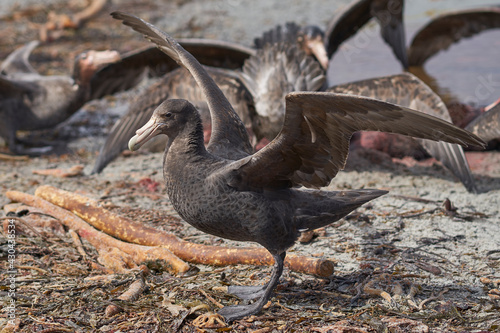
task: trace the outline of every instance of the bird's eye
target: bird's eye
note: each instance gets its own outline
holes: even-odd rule
[[[172,113],[168,112],[170,113],[166,113],[165,116],[166,117],[168,118],[172,116]]]

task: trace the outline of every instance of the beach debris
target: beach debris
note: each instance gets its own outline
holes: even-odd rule
[[[241,264],[256,265],[273,265],[272,256],[263,248],[209,246],[185,241],[170,233],[146,226],[140,222],[136,222],[105,209],[97,201],[81,195],[63,190],[47,185],[37,187],[35,195],[71,212],[96,228],[109,235],[120,239],[126,242],[134,243],[146,246],[163,246],[183,260],[188,262],[220,266]],[[334,263],[324,259],[299,256],[288,254],[284,263],[292,270],[304,273],[325,277],[329,276],[333,273]]]

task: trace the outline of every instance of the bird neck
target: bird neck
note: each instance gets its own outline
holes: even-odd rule
[[[189,130],[186,134],[186,139],[185,144],[187,149],[185,150],[188,152],[200,154],[201,153],[206,153],[206,151],[204,143],[204,139],[202,122],[199,116],[198,116],[195,122],[189,128]],[[186,125],[185,129],[188,128]]]
[[[193,158],[196,159],[201,156],[204,156],[208,154],[204,145],[203,128],[200,117],[196,111],[196,116],[191,118],[179,132],[177,135],[169,137],[165,151],[165,160],[171,160],[182,161],[182,163],[189,163]]]

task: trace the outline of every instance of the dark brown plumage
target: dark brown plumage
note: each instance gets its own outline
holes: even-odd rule
[[[75,60],[73,76],[42,76],[35,71],[28,61],[30,53],[39,43],[31,42],[24,47],[13,52],[0,66],[0,115],[3,120],[0,126],[0,135],[6,139],[10,149],[15,153],[35,154],[50,151],[50,146],[39,149],[26,149],[19,145],[16,135],[17,130],[34,130],[50,128],[64,121],[88,101],[134,87],[147,72],[154,76],[159,76],[178,67],[176,63],[156,48],[150,46],[127,53],[121,56],[115,51],[88,51],[78,56]],[[199,57],[204,64],[229,68],[241,68],[244,60],[254,53],[254,50],[237,44],[221,41],[198,39],[182,39],[181,41],[188,50]]]
[[[328,57],[331,58],[341,44],[359,31],[370,19],[374,17],[380,25],[380,32],[385,42],[392,48],[393,52],[404,68],[408,68],[408,62],[406,50],[406,42],[405,31],[403,22],[404,0],[355,0],[344,8],[331,20],[325,33],[325,41]]]
[[[483,8],[445,13],[432,20],[426,25],[419,30],[413,39],[408,51],[408,56],[409,66],[421,66],[431,57],[437,53],[448,48],[453,44],[464,38],[473,36],[487,29],[500,28],[500,8],[496,7]]]
[[[179,69],[177,63],[155,47],[148,46],[141,49],[132,51],[124,55],[120,65],[107,69],[110,75],[123,75],[123,81],[127,81],[128,73],[148,69],[152,76],[160,76],[160,81],[147,88],[131,105],[128,112],[114,125],[101,149],[93,168],[92,173],[99,173],[127,147],[127,142],[137,129],[144,125],[151,116],[155,108],[166,98],[190,98],[205,116],[204,123],[210,124],[209,113],[206,106],[206,102],[202,93],[191,76],[186,74],[184,69]],[[186,39],[179,39],[179,43],[197,57],[202,64],[215,67],[231,69],[241,68],[245,60],[254,54],[255,50],[233,43],[207,39],[188,38]],[[250,129],[250,121],[248,117],[254,112],[248,104],[249,97],[238,78],[232,72],[214,69],[209,69],[211,74],[223,88],[225,94],[232,96],[232,105],[239,105],[236,109]]]
[[[252,118],[252,129],[258,141],[264,138],[270,140],[274,139],[281,129],[285,113],[285,98],[288,93],[296,91],[317,91],[322,88],[326,80],[326,75],[320,65],[296,45],[284,42],[273,44],[268,44],[261,49],[246,61],[240,74],[242,83],[250,93],[255,107],[255,114]]]
[[[412,67],[423,66],[426,61],[439,52],[446,49],[451,45],[464,38],[471,37],[485,30],[500,27],[500,7],[492,7],[472,9],[443,13],[418,30],[407,50],[403,18],[404,0],[363,0],[361,1],[354,1],[337,14],[335,18],[331,20],[325,34],[325,42],[328,59],[332,56],[343,42],[352,36],[374,16],[380,25],[382,37],[392,49],[396,57],[405,69]]]
[[[408,73],[401,74],[364,80],[343,84],[329,88],[327,91],[339,93],[344,93],[375,98],[388,102],[416,109],[447,121],[451,123],[451,118],[443,101],[426,85],[416,77]],[[458,145],[445,142],[438,142],[426,140],[419,140],[421,144],[429,154],[441,162],[460,179],[468,191],[476,193],[477,191],[474,180],[462,147]]]
[[[257,143],[264,139],[271,140],[279,133],[284,117],[284,98],[287,93],[294,91],[318,91],[326,81],[325,73],[307,57],[314,56],[325,70],[329,65],[324,43],[324,35],[321,29],[315,26],[302,27],[294,23],[288,23],[283,26],[279,25],[254,40],[256,51],[227,42],[181,39],[177,41],[204,65],[234,69],[243,69],[239,80],[232,78],[227,81],[227,76],[233,74],[209,71],[226,96],[231,96],[231,104],[239,103],[235,109],[249,131],[255,135],[256,140],[253,144]],[[142,50],[134,51],[124,56],[123,68],[135,68],[152,67],[157,75],[165,75],[163,82],[149,88],[131,107],[123,119],[116,123],[101,150],[92,172],[99,172],[123,150],[130,135],[138,128],[145,124],[154,110],[153,104],[159,105],[163,98],[182,98],[191,100],[201,112],[205,128],[207,127],[208,109],[199,107],[203,104],[203,97],[198,88],[192,86],[191,78],[176,74],[172,75],[167,74],[177,66],[176,62],[162,59],[160,51],[153,47],[146,47]],[[379,4],[374,1],[359,1],[367,4],[362,13],[348,10],[342,15],[335,17],[331,27],[340,25],[349,29],[354,29],[353,34],[374,15],[378,17],[388,3]],[[247,97],[246,90],[251,93],[251,101]],[[357,20],[362,20],[359,26],[354,25]],[[121,69],[124,76],[129,70]],[[348,28],[345,27],[346,21],[351,23]],[[369,17],[364,21],[358,16]],[[155,93],[151,89],[161,89]],[[154,96],[163,96],[154,100]],[[330,32],[339,33],[338,29]]]
[[[65,120],[91,99],[101,97],[96,91],[107,90],[100,88],[105,85],[107,80],[100,78],[94,81],[99,75],[99,69],[106,65],[119,60],[119,54],[114,51],[89,51],[79,55],[75,60],[73,76],[43,76],[36,72],[28,62],[29,54],[37,44],[32,42],[6,59],[1,67],[0,84],[0,135],[6,139],[10,150],[16,153],[37,154],[49,151],[51,147],[45,147],[41,149],[27,149],[18,144],[16,133],[19,130],[29,131],[50,128]],[[121,85],[119,89],[125,89],[137,82],[136,81]],[[115,89],[106,89],[110,92],[115,92]]]
[[[482,113],[468,124],[465,129],[476,135],[482,139],[486,142],[497,139],[500,139],[500,103],[497,101],[495,105]]]
[[[375,18],[380,25],[382,37],[391,48],[404,67],[407,68],[408,64],[406,52],[405,35],[403,20],[403,12],[404,0],[354,0],[331,19],[325,31],[315,25],[300,26],[292,22],[277,26],[266,32],[260,37],[254,39],[254,45],[258,50],[268,44],[273,44],[281,42],[296,44],[309,55],[313,55],[325,70],[328,68],[329,61],[342,43],[358,32],[370,19]]]
[[[286,43],[292,45],[297,45],[297,47],[308,55],[314,57],[323,68],[325,70],[327,70],[329,64],[329,60],[324,43],[324,33],[318,26],[310,25],[302,27],[293,22],[289,22],[283,25],[278,25],[262,34],[262,36],[254,39],[254,47],[257,49],[262,49],[267,45],[272,45],[280,43]]]
[[[139,73],[147,69],[150,76],[159,77],[164,75],[179,67],[177,63],[168,57],[162,52],[155,47],[149,45],[123,54],[120,61],[115,63],[111,66],[101,69],[100,73],[100,77],[106,77],[113,78],[117,83],[121,81],[126,82]],[[222,68],[233,69],[241,68],[245,60],[250,56],[255,53],[255,50],[238,44],[218,40],[194,38],[182,38],[177,41],[189,52],[199,58],[200,63],[204,65]]]
[[[250,305],[227,306],[218,312],[230,321],[260,312],[271,295],[281,275],[287,248],[293,244],[301,230],[318,228],[339,219],[364,203],[386,193],[379,190],[360,190],[333,192],[293,188],[301,185],[315,187],[326,186],[344,165],[351,135],[357,130],[376,130],[396,132],[432,139],[472,145],[485,145],[479,138],[446,122],[419,112],[372,99],[339,94],[315,92],[295,92],[287,95],[285,120],[281,132],[271,143],[253,155],[244,126],[221,91],[199,63],[168,35],[150,24],[134,16],[114,11],[111,15],[141,33],[191,73],[206,96],[212,119],[212,135],[206,149],[203,142],[202,123],[196,108],[186,100],[167,100],[157,108],[150,119],[129,142],[130,149],[136,149],[156,135],[167,134],[168,141],[164,157],[164,176],[168,195],[175,208],[184,220],[200,230],[222,237],[236,240],[258,242],[274,256],[275,264],[270,282],[262,286],[250,287],[230,287],[229,291],[245,299],[258,299]]]
[[[29,62],[29,57],[32,51],[39,45],[39,41],[32,41],[15,50],[10,54],[7,57],[0,65],[0,75],[11,75],[15,73],[38,73],[32,66]]]
[[[294,44],[280,42],[276,44],[268,44],[247,59],[241,71],[231,71],[207,67],[205,68],[229,100],[251,136],[253,147],[262,139],[272,140],[278,133],[283,122],[284,114],[284,97],[291,91],[315,91],[321,88],[325,80],[324,72],[318,63],[308,56]],[[190,75],[185,75],[184,70],[177,70],[168,73],[157,83],[152,85],[131,105],[127,114],[118,121],[112,129],[102,148],[94,166],[93,172],[99,172],[125,148],[130,136],[150,118],[155,108],[166,98],[180,98],[190,100],[200,111],[206,135],[210,132],[211,123],[210,114],[203,93]]]
[[[204,95],[194,79],[184,68],[178,68],[166,74],[157,82],[151,85],[139,96],[131,104],[126,114],[115,123],[99,153],[91,173],[99,173],[127,147],[129,139],[135,134],[136,130],[143,126],[151,117],[155,109],[167,98],[174,99],[180,98],[190,100],[200,112],[205,134],[209,138],[211,131],[211,121],[210,112]],[[247,131],[252,133],[252,121],[256,114],[252,97],[235,72],[206,66],[206,70],[227,97],[244,124]],[[166,142],[165,138],[156,138],[153,143],[149,143],[150,148],[156,151],[164,149]]]

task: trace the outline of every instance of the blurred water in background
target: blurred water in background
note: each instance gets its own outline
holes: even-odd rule
[[[448,49],[437,54],[425,63],[424,68],[426,73],[436,80],[436,84],[441,88],[441,93],[450,95],[464,103],[483,106],[493,102],[500,97],[500,29],[484,31],[472,38],[465,38]],[[401,66],[379,35],[379,26],[373,21],[360,33],[344,43],[331,61],[328,78],[330,85],[379,76],[401,73]],[[458,1],[448,0],[420,0],[416,1],[406,1],[404,16],[408,46],[416,32],[433,18],[445,12],[487,6],[500,6],[500,1],[462,0]],[[352,52],[357,47],[360,52]]]

